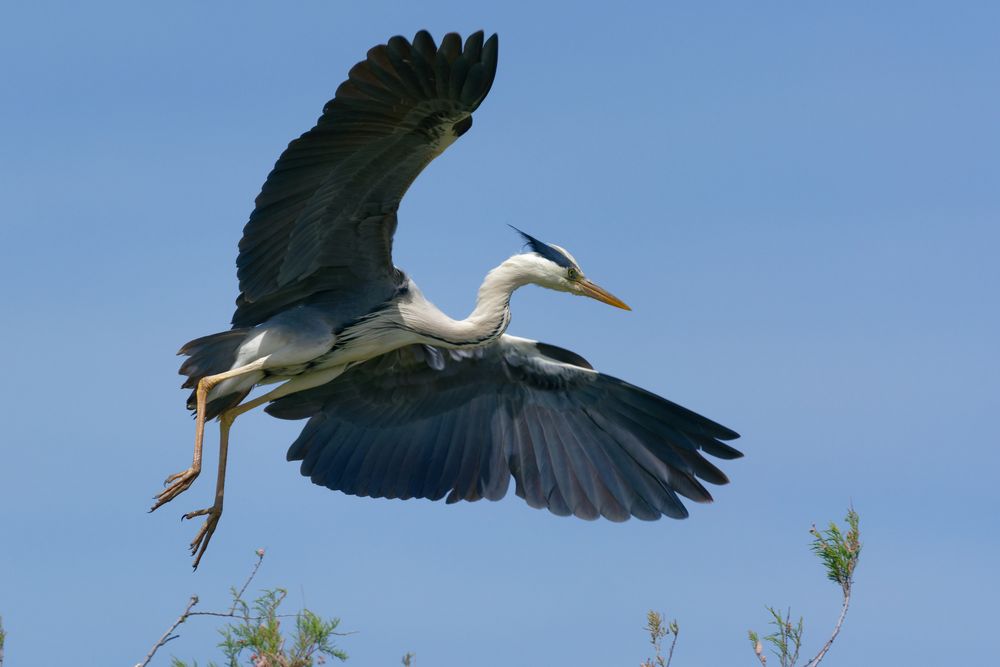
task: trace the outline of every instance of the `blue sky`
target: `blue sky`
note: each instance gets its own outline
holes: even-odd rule
[[[766,628],[766,603],[805,615],[807,652],[814,652],[835,620],[839,596],[807,549],[809,524],[841,518],[849,502],[860,511],[865,545],[854,605],[829,665],[980,662],[994,651],[999,466],[994,420],[1000,406],[1000,324],[996,296],[1000,273],[999,6],[989,2],[619,3],[558,9],[543,3],[111,3],[38,2],[0,7],[0,200],[0,276],[4,289],[3,459],[0,468],[0,613],[8,630],[9,664],[135,664],[195,592],[206,609],[221,608],[260,547],[269,552],[256,584],[289,588],[289,605],[342,617],[352,665],[390,665],[412,650],[419,665],[635,665],[649,654],[642,627],[648,607],[681,620],[677,665],[751,664],[745,630]],[[198,526],[176,518],[210,501],[213,474],[155,515],[145,511],[164,476],[187,465],[193,435],[173,352],[188,339],[226,328],[236,294],[235,245],[263,178],[286,143],[310,126],[349,68],[375,43],[420,29],[500,32],[500,71],[473,129],[422,175],[402,205],[395,258],[446,313],[465,315],[484,273],[521,247],[507,223],[570,249],[590,276],[630,303],[632,314],[532,287],[516,293],[510,332],[569,347],[609,373],[649,388],[740,431],[746,458],[724,465],[734,482],[684,522],[582,522],[530,509],[516,498],[465,505],[357,499],[314,487],[283,456],[302,424],[248,414],[235,427],[225,514],[201,569],[192,575],[185,548]],[[215,656],[216,626],[202,619],[188,624],[166,653],[203,663]]]

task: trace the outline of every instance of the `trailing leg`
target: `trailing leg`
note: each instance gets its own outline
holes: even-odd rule
[[[195,441],[192,465],[188,469],[168,476],[164,483],[167,487],[154,497],[155,501],[150,510],[152,512],[173,499],[188,489],[199,476],[201,468],[207,398],[211,389],[224,380],[259,371],[266,364],[267,356],[246,365],[221,373],[202,378],[198,383],[196,391],[196,428]]]
[[[238,414],[238,408],[224,413],[219,417],[220,427],[220,443],[219,460],[215,498],[213,505],[208,508],[194,511],[183,515],[182,519],[190,519],[200,516],[207,515],[205,522],[190,545],[191,553],[195,558],[192,569],[197,569],[221,517],[224,501],[224,493],[229,437],[232,424]]]

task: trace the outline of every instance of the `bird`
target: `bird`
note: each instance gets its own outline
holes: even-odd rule
[[[410,276],[393,264],[392,248],[401,198],[425,167],[472,127],[472,116],[492,87],[497,69],[498,37],[478,31],[465,38],[449,32],[438,43],[423,29],[410,40],[398,35],[369,50],[326,104],[315,126],[288,145],[267,177],[243,231],[236,263],[240,290],[230,329],[193,340],[181,347],[183,387],[192,390],[186,406],[195,413],[195,444],[191,466],[167,478],[150,512],[188,490],[201,472],[205,424],[214,418],[220,423],[218,476],[213,506],[184,514],[184,518],[207,517],[189,547],[196,570],[222,517],[230,429],[238,416],[261,405],[276,418],[308,421],[286,454],[316,484],[356,496],[456,501],[500,500],[514,480],[515,492],[531,506],[585,519],[684,518],[689,514],[679,495],[699,503],[713,500],[703,483],[727,484],[728,476],[704,456],[733,460],[743,454],[726,442],[740,437],[735,431],[643,389],[595,370],[581,355],[556,346],[507,334],[512,292],[529,283],[631,310],[623,301],[589,279],[569,251],[514,228],[524,246],[485,275],[470,316],[454,320],[432,304]],[[247,401],[255,387],[273,384],[278,386]]]

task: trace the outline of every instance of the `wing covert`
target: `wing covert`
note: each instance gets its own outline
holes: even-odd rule
[[[464,44],[456,33],[446,34],[438,48],[427,31],[420,31],[411,42],[398,36],[370,50],[365,60],[355,65],[325,108],[315,127],[290,143],[266,179],[240,241],[237,263],[240,291],[233,326],[252,326],[289,307],[318,298],[360,300],[359,308],[373,307],[391,295],[400,279],[390,257],[400,199],[423,168],[471,126],[471,115],[488,93],[496,73],[498,36],[484,40],[482,31],[470,35]]]

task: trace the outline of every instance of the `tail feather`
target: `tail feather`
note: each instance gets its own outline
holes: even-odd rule
[[[202,378],[229,370],[235,361],[238,349],[245,339],[251,327],[241,327],[195,339],[183,345],[177,354],[189,357],[181,365],[179,373],[187,377],[181,387],[195,389]],[[245,391],[219,396],[207,402],[206,419],[212,419],[222,412],[239,404],[249,392]],[[189,409],[195,409],[195,393],[193,390],[186,403]]]

